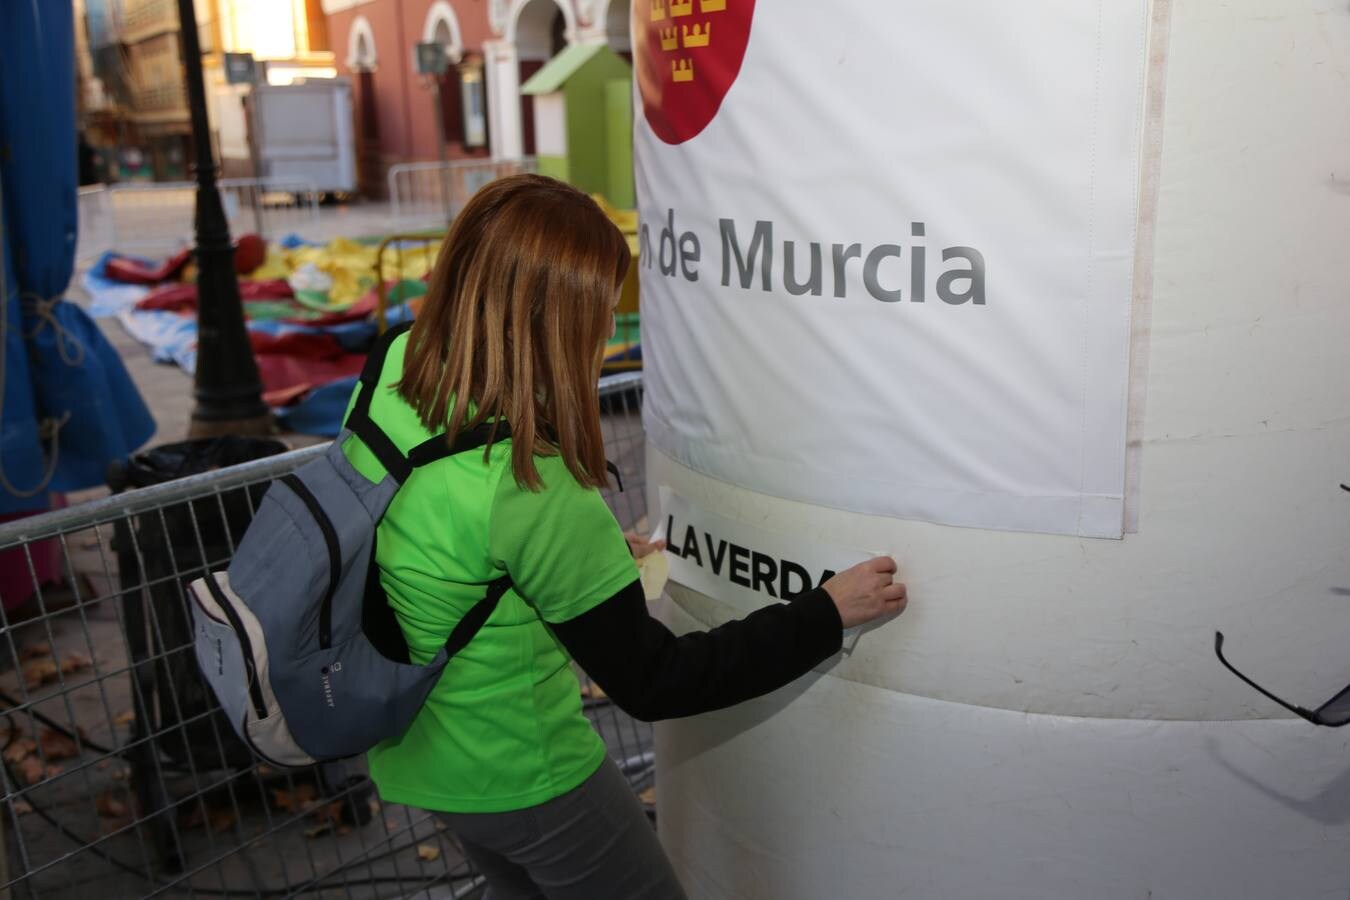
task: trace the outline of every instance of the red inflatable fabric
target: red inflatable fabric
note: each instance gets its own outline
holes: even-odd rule
[[[145,263],[129,257],[111,254],[105,263],[104,275],[112,280],[132,284],[159,284],[177,276],[192,257],[193,248],[187,247],[169,257],[157,267],[152,267]],[[242,276],[257,270],[266,260],[267,244],[259,235],[251,233],[241,236],[233,242],[235,271]]]
[[[241,235],[234,243],[235,254],[233,259],[237,274],[247,275],[259,268],[266,261],[267,249],[266,242],[258,235],[254,233]]]
[[[346,352],[332,335],[298,332],[277,335],[249,332],[264,391],[263,400],[270,406],[281,406],[295,401],[311,389],[333,381],[359,374],[365,362],[366,355]]]
[[[319,327],[328,326],[363,320],[369,317],[377,309],[377,298],[374,288],[346,310],[324,314],[318,317],[282,319],[285,323]]]
[[[196,284],[188,283],[164,284],[153,289],[135,305],[137,310],[165,310],[181,312],[195,311],[198,303],[198,293]],[[293,291],[284,280],[239,281],[240,296],[243,301],[288,299],[293,296]]]
[[[191,258],[192,248],[184,248],[154,268],[132,258],[115,255],[110,255],[104,266],[104,275],[112,280],[132,284],[157,284],[175,277]]]

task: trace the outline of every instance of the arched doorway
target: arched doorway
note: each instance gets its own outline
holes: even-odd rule
[[[511,33],[517,58],[519,85],[523,85],[555,55],[566,47],[571,37],[572,25],[567,9],[554,0],[517,0],[518,6]],[[536,153],[533,97],[521,95],[519,100],[522,152],[528,156]]]
[[[458,18],[447,0],[437,0],[429,10],[424,26],[422,41],[438,43],[444,47],[449,64],[439,83],[441,131],[451,156],[474,156],[487,154],[486,118],[482,93],[482,60],[466,58]]]
[[[377,61],[373,31],[369,22],[363,15],[352,21],[348,36],[348,52],[346,64],[353,74],[355,83],[356,137],[359,190],[365,197],[379,197],[383,187],[377,96],[375,92],[374,77]]]

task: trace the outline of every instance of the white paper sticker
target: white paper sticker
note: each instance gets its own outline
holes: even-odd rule
[[[742,615],[819,586],[833,574],[878,555],[871,551],[807,540],[715,514],[699,508],[664,485],[660,486],[660,515],[653,539],[666,538],[669,579],[724,603]],[[861,628],[845,629],[845,652],[853,652]]]

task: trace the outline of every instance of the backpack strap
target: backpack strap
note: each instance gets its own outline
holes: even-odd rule
[[[480,448],[491,440],[495,441],[509,437],[511,432],[508,422],[482,422],[473,428],[459,433],[453,441],[448,441],[444,433],[428,439],[411,450],[407,458],[410,465],[414,469],[448,457]],[[475,604],[451,632],[445,645],[447,659],[451,658],[472,640],[495,610],[501,598],[514,584],[507,574],[489,583],[484,598]]]
[[[369,411],[390,348],[394,340],[409,330],[412,323],[408,322],[387,330],[372,347],[359,379],[359,394],[345,425],[375,456],[387,473],[402,486],[414,469],[447,457],[482,447],[490,441],[510,437],[510,425],[503,422],[485,422],[459,434],[450,442],[444,434],[427,439],[415,447],[405,456],[370,416]],[[501,598],[514,584],[508,575],[489,582],[485,595],[452,630],[445,645],[447,659],[454,656],[476,635],[496,608]]]
[[[412,325],[408,322],[387,330],[375,343],[368,356],[359,379],[360,386],[356,402],[345,423],[346,428],[356,435],[375,456],[385,470],[401,485],[411,473],[413,466],[383,430],[371,419],[369,411],[389,349],[395,339],[405,333]]]
[[[473,606],[451,632],[445,645],[447,659],[451,658],[468,644],[485,623],[497,606],[501,598],[513,585],[512,579],[507,574],[489,583],[484,598]]]
[[[482,447],[490,441],[497,441],[511,437],[511,430],[509,424],[503,421],[481,423],[473,428],[459,433],[453,441],[448,441],[444,433],[425,440],[410,451],[406,457],[411,468],[415,469],[444,458]]]

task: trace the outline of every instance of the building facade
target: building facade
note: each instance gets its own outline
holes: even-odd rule
[[[83,138],[103,155],[108,180],[179,180],[187,177],[191,150],[189,113],[187,108],[176,0],[81,0],[76,5]],[[269,82],[286,83],[297,78],[336,75],[320,0],[194,0],[211,121],[218,153],[224,158],[225,175],[249,173],[231,165],[230,148],[244,143],[241,89],[227,85],[222,66],[223,52],[250,52],[265,65]]]
[[[629,0],[322,0],[338,69],[355,84],[357,130],[364,194],[382,194],[384,174],[395,163],[438,159],[443,134],[446,157],[511,159],[536,153],[532,99],[519,90],[525,81],[561,50],[572,44],[603,43],[630,59]],[[415,47],[420,41],[441,43],[451,64],[437,85],[417,72]]]

